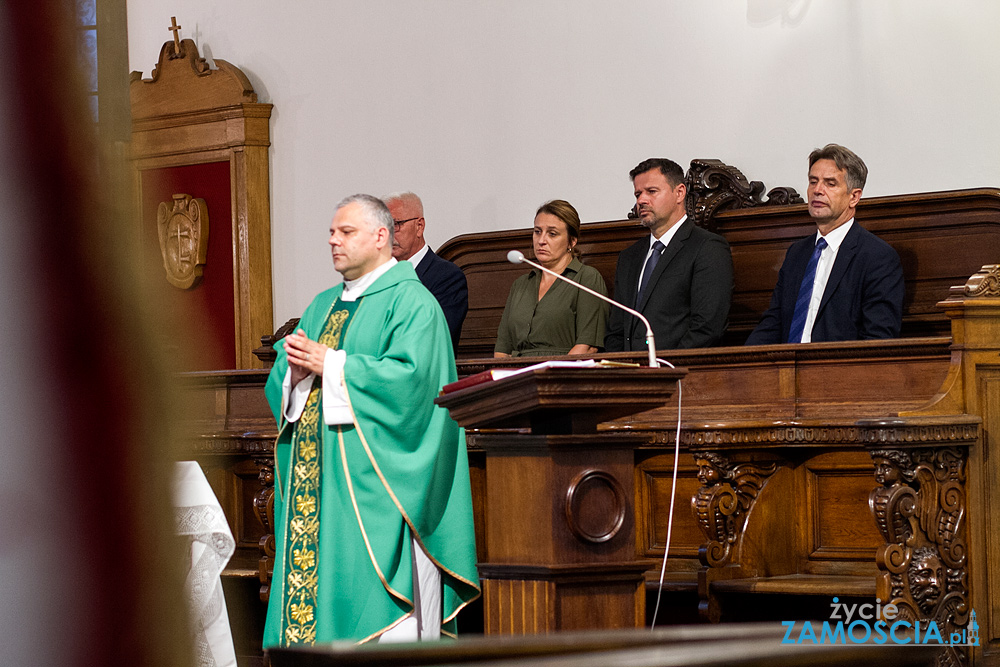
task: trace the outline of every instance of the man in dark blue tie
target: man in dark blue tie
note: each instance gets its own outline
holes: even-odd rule
[[[789,247],[782,265],[769,307],[746,344],[761,344],[836,341],[897,337],[901,327],[904,286],[903,274],[899,256],[893,248],[855,222],[854,216],[868,173],[867,167],[857,155],[843,146],[830,144],[814,151],[809,156],[808,212],[817,225],[817,232]]]
[[[733,286],[732,260],[728,244],[722,237],[697,226],[687,217],[685,208],[686,188],[683,169],[673,161],[662,158],[652,158],[642,162],[630,172],[640,222],[651,234],[620,253],[616,269],[614,295],[615,300],[642,313],[652,324],[657,349],[670,349],[704,347],[716,344],[724,332],[728,318]],[[646,350],[645,327],[637,318],[616,308],[611,308],[604,347],[608,351]]]

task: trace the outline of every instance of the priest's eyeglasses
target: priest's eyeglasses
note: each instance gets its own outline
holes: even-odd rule
[[[400,229],[402,225],[408,222],[420,219],[421,215],[416,217],[412,217],[407,219],[397,221],[394,219],[394,227],[396,230]]]

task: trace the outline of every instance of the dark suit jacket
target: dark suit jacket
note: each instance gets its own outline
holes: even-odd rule
[[[457,351],[462,326],[468,310],[468,290],[466,277],[460,268],[454,264],[438,256],[428,248],[428,252],[415,268],[418,278],[437,300],[441,306],[446,318],[452,339],[453,349]]]
[[[651,276],[644,300],[636,304],[638,282],[649,247],[648,235],[619,254],[615,277],[614,299],[637,310],[650,320],[657,349],[693,348],[711,346],[719,341],[726,327],[733,290],[733,271],[731,253],[727,242],[720,236],[697,227],[690,218],[683,222],[667,246]],[[605,341],[606,351],[646,350],[645,329],[642,321],[612,306]]]
[[[904,279],[899,256],[891,246],[855,222],[840,247],[824,292],[812,331],[812,342],[853,340],[897,337],[900,333],[904,295]],[[769,307],[748,339],[746,344],[772,344],[788,342],[788,336],[800,285],[815,244],[815,233],[789,247],[782,265]]]

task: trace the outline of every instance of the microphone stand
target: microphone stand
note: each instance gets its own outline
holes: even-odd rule
[[[656,359],[654,337],[651,326],[647,318],[637,311],[627,307],[585,286],[571,280],[524,257],[522,252],[515,250],[510,250],[507,255],[508,261],[515,264],[525,263],[592,295],[612,305],[633,315],[642,321],[646,327],[646,339],[649,368],[659,368]]]

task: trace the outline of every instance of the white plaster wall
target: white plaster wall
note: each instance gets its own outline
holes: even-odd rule
[[[947,3],[925,0],[517,0],[174,0],[168,9],[155,0],[128,0],[130,66],[149,76],[173,14],[206,57],[226,59],[246,72],[263,102],[273,102],[271,168],[275,324],[299,315],[314,294],[338,281],[325,242],[331,212],[339,198],[358,191],[376,194],[411,188],[423,197],[432,248],[461,233],[529,226],[535,207],[549,198],[568,198],[586,221],[621,219],[633,203],[627,171],[646,156],[667,156],[685,165],[694,157],[718,158],[740,167],[749,178],[805,190],[806,154],[831,140],[852,147],[871,169],[866,196],[1000,185],[1000,133],[996,111],[1000,106],[1000,72],[996,33],[1000,20],[1000,2],[980,0]]]

